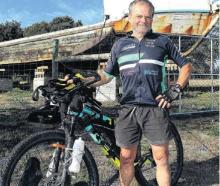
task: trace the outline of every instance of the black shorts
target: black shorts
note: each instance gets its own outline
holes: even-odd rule
[[[116,140],[116,144],[120,147],[128,148],[129,147],[133,145],[138,145],[139,142],[141,138],[142,134],[146,137],[150,144],[158,145],[167,143],[172,137],[172,134],[170,129],[168,120],[165,113],[162,109],[158,107],[148,106],[123,105],[120,111],[119,112],[119,116],[116,120],[115,134]]]

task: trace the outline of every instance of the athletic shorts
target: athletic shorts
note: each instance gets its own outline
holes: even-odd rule
[[[123,105],[119,112],[119,116],[116,120],[115,133],[116,140],[116,144],[120,147],[127,148],[134,145],[138,145],[141,138],[142,134],[146,137],[149,143],[153,145],[158,145],[167,143],[172,138],[172,134],[169,125],[168,119],[165,113],[161,108],[154,106],[145,106]]]

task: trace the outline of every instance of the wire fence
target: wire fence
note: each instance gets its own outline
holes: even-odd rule
[[[219,31],[219,27],[215,27],[207,37],[203,37],[176,35],[169,35],[170,38],[175,44],[183,55],[192,48],[193,45],[197,45],[195,48],[187,57],[193,64],[193,72],[189,84],[184,92],[173,105],[172,110],[173,113],[193,112],[206,111],[219,110],[219,68],[220,64],[219,49],[219,39],[217,38]],[[52,65],[51,61],[42,61],[40,62],[34,62],[18,64],[8,64],[0,65],[0,78],[1,100],[0,109],[3,109],[7,107],[25,108],[34,107],[36,103],[30,101],[31,93],[37,85],[35,79],[44,77],[44,81],[39,83],[46,83],[46,81],[52,77]],[[100,66],[100,64],[105,64],[106,61],[95,60],[79,61],[69,62],[59,62],[58,67],[58,71],[59,77],[64,77],[65,74],[72,73],[72,71],[80,71],[97,70]],[[106,105],[112,105],[119,104],[120,90],[120,81],[116,80],[111,84],[107,85],[103,88],[98,89],[104,100]],[[121,37],[120,35],[109,37],[96,48],[91,48],[82,54],[98,54],[110,52],[111,47],[115,40]],[[172,62],[167,65],[167,87],[178,79],[178,67]],[[16,101],[11,98],[3,98],[7,95],[16,97]],[[14,93],[8,93],[8,92],[16,92]],[[23,90],[26,93],[22,93]]]
[[[1,158],[0,165],[4,166],[4,156],[7,157],[13,147],[27,136],[38,131],[45,129],[53,129],[55,125],[50,125],[42,123],[33,124],[29,122],[24,124],[24,120],[33,109],[44,104],[43,98],[38,102],[32,101],[31,97],[37,78],[37,82],[44,83],[52,77],[52,65],[51,61],[40,62],[35,62],[19,64],[8,64],[0,65],[0,122],[1,120],[0,131],[0,146],[1,150],[0,155]],[[220,33],[217,28],[217,34],[209,35],[209,37],[203,38],[201,42],[194,51],[190,53],[187,57],[193,63],[193,72],[189,83],[183,94],[173,104],[171,112],[176,114],[183,113],[219,110],[219,69],[220,65],[219,46],[219,40],[215,37]],[[201,177],[210,178],[211,182],[202,180],[203,184],[210,185],[217,182],[214,176],[218,171],[218,149],[216,146],[218,137],[207,138],[206,133],[212,131],[218,136],[218,119],[215,117],[209,118],[202,121],[201,118],[193,120],[179,121],[174,122],[178,126],[184,146],[185,162],[185,169],[181,178],[182,185],[188,185],[192,183],[196,185],[201,185]],[[59,73],[59,77],[63,77],[66,74],[78,71],[97,70],[98,66],[106,61],[79,61],[66,63],[61,61],[58,65]],[[101,88],[97,89],[105,100],[104,104],[107,106],[117,105],[121,92],[120,83],[117,79]],[[169,36],[183,54],[191,48],[202,37],[176,36]],[[97,48],[86,51],[85,54],[108,53],[113,43],[119,36],[108,39]],[[171,63],[167,67],[167,87],[178,79],[178,67]],[[97,162],[104,161],[97,154],[96,157]],[[94,152],[99,152],[99,150],[93,147]],[[103,168],[103,163],[100,163],[100,168]],[[41,79],[45,80],[42,82],[38,81]]]
[[[193,47],[191,46],[196,46],[194,50],[190,54],[186,56],[188,60],[192,62],[193,69],[190,81],[183,93],[178,100],[174,102],[171,110],[172,113],[187,113],[191,112],[212,111],[219,111],[219,84],[220,86],[219,77],[220,60],[219,55],[219,38],[217,38],[219,32],[219,28],[217,26],[207,37],[187,36],[179,36],[171,35],[169,36],[175,45],[178,46],[180,52],[184,55]],[[103,88],[99,88],[101,92],[105,92],[105,94],[101,93],[100,94],[101,99],[106,100],[108,105],[109,104],[114,101],[117,103],[112,97],[113,94],[116,94],[116,97],[120,97],[121,89],[120,85],[120,81],[116,80],[112,85],[107,85]],[[166,88],[173,84],[177,81],[179,72],[179,68],[171,61],[169,61],[166,68],[167,76],[167,83]],[[117,88],[116,93],[111,90],[115,85]]]

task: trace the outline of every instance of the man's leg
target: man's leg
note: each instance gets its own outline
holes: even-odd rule
[[[170,186],[171,184],[171,178],[168,159],[169,154],[168,149],[168,142],[167,144],[159,145],[151,145],[154,159],[157,165],[157,170],[156,175],[159,186]]]
[[[121,148],[120,159],[120,186],[129,186],[132,180],[133,180],[134,174],[134,161],[136,157],[137,147],[135,146],[133,146],[129,148]]]

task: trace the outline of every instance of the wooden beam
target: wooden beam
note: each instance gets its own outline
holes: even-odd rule
[[[58,38],[59,42],[59,50],[58,55],[60,58],[64,57],[77,55],[89,49],[94,47],[99,44],[102,40],[111,35],[112,31],[112,27],[106,27],[104,28],[100,27],[96,30],[90,30],[93,28],[85,27],[89,29],[82,32],[78,32],[67,35],[60,37],[49,38],[45,39],[47,37],[43,36],[45,40],[41,40],[41,38],[38,38],[39,40],[33,36],[37,40],[32,40],[26,39],[22,44],[21,40],[14,40],[7,42],[0,43],[0,64],[14,64],[34,62],[41,61],[52,61],[53,47],[53,40]],[[74,29],[80,30],[78,27]],[[56,34],[52,35],[56,37]],[[68,28],[67,31],[68,33]]]
[[[100,60],[103,61],[108,60],[110,54],[108,53],[104,53],[102,54],[98,54],[82,55],[71,56],[64,58],[65,57],[61,58],[58,57],[56,61],[57,62],[69,62],[84,61],[96,61]]]
[[[38,35],[22,38],[8,41],[2,42],[0,42],[0,48],[8,46],[13,46],[15,45],[28,43],[32,42],[41,41],[45,40],[58,38],[60,37],[64,37],[69,35],[73,35],[81,33],[85,33],[86,32],[98,30],[103,28],[103,24],[105,23],[98,23],[98,24],[86,26],[77,27],[63,30],[59,31],[52,32]],[[105,24],[105,28],[110,28],[110,26],[109,24]]]

